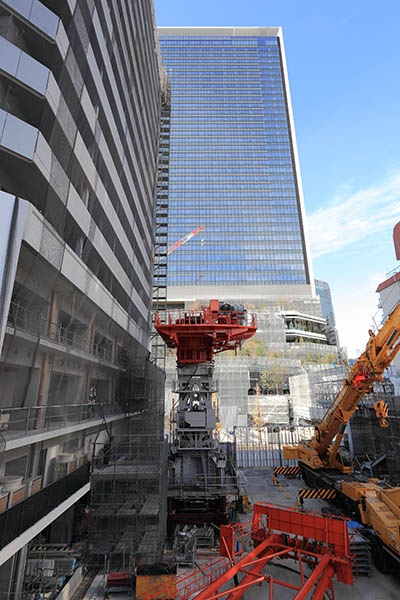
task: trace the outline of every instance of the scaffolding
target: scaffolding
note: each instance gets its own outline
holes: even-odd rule
[[[153,278],[153,289],[152,293],[153,311],[160,315],[161,322],[165,323],[167,296],[167,271],[168,249],[168,212],[169,178],[170,132],[171,100],[171,88],[165,73],[162,79],[161,100],[160,133],[157,178],[155,221],[154,265]],[[162,340],[152,324],[151,343],[151,356],[155,364],[165,370],[166,347]]]
[[[128,435],[115,436],[110,446],[100,453],[95,462],[91,478],[91,514],[88,543],[89,565],[104,569],[106,573],[113,571],[128,571],[140,565],[148,565],[160,561],[162,557],[166,528],[167,471],[168,452],[167,441],[162,435]]]

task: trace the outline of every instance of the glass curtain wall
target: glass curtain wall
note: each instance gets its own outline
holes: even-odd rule
[[[208,285],[309,284],[306,266],[306,257],[302,239],[302,228],[280,48],[278,37],[214,35],[167,35],[160,29],[162,59],[171,83],[171,116],[169,214],[169,245],[203,225],[204,229],[183,246],[169,256],[168,286]]]

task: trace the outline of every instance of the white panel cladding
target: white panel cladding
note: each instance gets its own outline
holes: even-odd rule
[[[61,96],[61,92],[57,83],[51,71],[49,77],[48,83],[45,96],[51,108],[56,115],[57,113]]]
[[[94,190],[98,186],[97,193],[100,187],[102,191],[98,199],[107,199],[106,203],[102,205],[112,226],[130,258],[130,253],[126,250],[131,245],[101,181],[97,175],[95,166],[88,152],[81,135],[78,133],[74,141],[73,137],[74,133],[72,127],[64,127],[64,130],[72,146],[75,142],[74,152]],[[115,166],[102,132],[99,144],[104,160],[110,171],[110,175],[115,184],[120,182],[117,170]],[[37,152],[42,166],[46,164],[45,172],[41,167],[41,171],[46,173],[46,179],[50,178],[51,150],[41,133],[40,148]],[[62,96],[56,81],[51,74],[51,82],[49,79],[49,95],[56,100],[52,101],[50,105],[54,108],[59,105],[61,101],[64,105],[64,111],[72,120],[72,116]],[[84,86],[82,95],[81,102],[93,131],[96,125],[96,114],[88,93]],[[148,293],[151,287],[139,263],[135,260],[135,267],[137,275]],[[139,212],[149,245],[151,246],[152,242],[138,199],[136,205]],[[143,247],[142,238],[135,222],[133,227],[137,244]],[[125,205],[130,209],[123,188],[119,184],[117,191],[126,201]],[[147,268],[150,269],[150,258],[143,248],[143,254]],[[133,180],[129,177],[132,191],[134,189]],[[132,224],[134,218],[131,212]],[[110,208],[109,214],[106,207]]]
[[[109,78],[114,99],[116,103],[120,119],[124,130],[126,129],[126,121],[125,112],[118,93],[119,87],[116,82],[112,67],[107,50],[106,40],[104,39],[97,11],[98,10],[94,9],[92,21],[98,40],[99,46],[106,69]],[[123,76],[122,79],[122,84],[123,82]]]
[[[89,96],[86,86],[84,85],[83,87],[80,101],[86,117],[88,121],[90,127],[94,135],[95,130],[97,117],[96,112]]]
[[[130,138],[125,117],[125,112],[118,93],[119,87],[116,82],[109,56],[106,50],[107,46],[103,34],[96,9],[93,16],[93,22],[103,59],[111,85],[114,97],[122,124],[127,136],[127,141]],[[117,192],[124,207],[125,211],[130,211],[129,204],[109,149],[103,134],[99,141],[99,146],[108,168]],[[151,239],[140,202],[137,195],[136,188],[128,168],[125,173],[128,178],[141,223],[150,246],[151,246]],[[136,174],[139,184],[143,191],[143,196],[146,197],[146,192],[144,188],[139,169],[137,169]],[[122,84],[125,94],[125,100],[129,105],[129,94],[125,84],[124,77],[121,77]],[[134,120],[132,118],[132,124],[134,131],[134,135],[138,137]],[[133,148],[131,148],[131,155],[134,156]]]
[[[62,22],[60,20],[59,24],[56,38],[56,42],[64,61],[67,54],[68,49],[70,44]]]
[[[95,191],[104,211],[117,234],[122,244],[127,249],[132,246],[122,226],[104,186],[96,175],[96,169],[80,134],[78,132],[75,144],[74,152],[82,167],[89,182]]]
[[[122,156],[124,155],[124,147],[118,131],[108,98],[96,60],[91,46],[89,46],[86,57],[99,97],[113,137],[113,140],[117,148],[118,153]]]
[[[13,195],[0,191],[0,209],[1,213],[0,226],[0,355],[2,349],[5,331],[16,271],[25,221],[28,210],[28,203],[22,200],[17,199]]]
[[[67,2],[69,6],[71,13],[71,15],[74,11],[76,4],[77,0],[67,0]]]
[[[131,282],[129,278],[109,246],[100,230],[96,226],[95,235],[91,240],[95,248],[102,257],[105,263],[116,276],[125,291],[135,304],[145,319],[148,311],[143,301]],[[101,186],[102,194],[103,198],[107,199],[107,205],[110,209],[110,213],[107,215],[111,223],[119,222],[105,189],[102,185],[98,177],[94,177],[95,169],[93,164],[81,137],[78,133],[77,139],[82,143],[79,146],[81,152],[76,154],[82,165],[90,182],[90,164],[92,167],[92,184],[94,188]],[[56,159],[52,154],[49,146],[41,134],[39,134],[40,142],[35,155],[35,161],[40,168],[44,165],[43,173],[50,181],[50,173],[49,169],[51,161],[54,167]],[[72,204],[72,212],[67,201],[67,209],[73,215],[73,210],[79,218],[84,216],[86,210],[86,224],[88,216],[87,210],[76,191],[69,191],[69,198]],[[121,226],[122,240],[126,241],[125,249],[130,260],[133,261],[133,249]],[[50,260],[52,254],[57,255],[55,248],[49,247],[48,253],[46,250],[46,258]],[[142,271],[139,265],[136,260],[135,264],[138,274]],[[59,172],[66,175],[59,164]],[[146,281],[143,272],[142,273],[140,279]],[[148,292],[150,287],[148,282],[145,288]],[[60,196],[61,200],[65,203],[67,199]],[[88,225],[85,232],[87,236],[89,232]],[[139,233],[136,229],[136,236],[140,239]],[[99,199],[102,197],[97,189]],[[85,218],[81,224],[85,225]],[[131,253],[127,250],[131,247]],[[81,220],[76,220],[79,224]],[[68,185],[73,188],[72,184]],[[48,244],[44,246],[47,248]]]
[[[129,64],[128,51],[126,44],[128,41],[130,55],[131,57],[135,80],[139,81],[137,64],[135,57],[135,53],[130,35],[127,40],[123,34],[123,29],[121,23],[121,16],[117,10],[115,16],[116,21],[126,64]],[[139,119],[139,127],[141,131],[143,139],[147,142],[145,152],[151,152],[151,148],[148,141],[151,137],[149,130],[147,119]],[[143,114],[140,110],[140,106],[144,105],[145,101],[142,94],[141,86],[138,86],[139,99],[137,98],[134,86],[128,95],[132,94],[132,98],[137,114]],[[106,0],[102,0],[102,4],[109,35],[112,37],[112,26],[107,5]],[[142,163],[147,193],[145,199],[151,194],[151,189],[152,183],[149,179],[148,171]],[[131,139],[127,139],[132,158],[136,161]],[[122,72],[121,59],[116,47],[115,57],[119,67]],[[126,13],[127,8],[124,2],[122,5],[122,10],[124,14],[125,22],[128,22],[129,17]],[[132,119],[132,125],[136,135],[136,124]],[[133,27],[135,27],[134,19],[132,17],[131,22]],[[136,172],[140,179],[140,172],[136,167]]]
[[[116,231],[120,222],[105,188],[101,180],[96,174],[96,169],[79,132],[76,138],[74,151],[91,185],[95,191],[110,222]],[[134,233],[135,242],[141,249],[143,246],[143,242],[132,212],[128,206],[129,211],[128,215],[129,217],[128,221],[132,228]],[[142,252],[145,260],[146,266],[150,269],[150,258],[147,253]],[[131,247],[133,243],[129,242],[124,232],[125,248]],[[122,225],[120,230],[123,230]]]
[[[56,248],[63,251],[61,274],[88,297],[98,307],[124,329],[129,331],[143,346],[147,341],[147,333],[142,330],[119,304],[112,295],[69,246],[65,246],[64,243],[45,219],[33,206],[29,205],[30,210],[27,218],[24,236],[25,241],[35,250],[43,256],[53,266],[59,261],[59,252]],[[43,253],[43,238],[52,238],[51,251]],[[142,317],[147,318],[147,308]]]
[[[50,172],[52,153],[50,147],[41,132],[39,132],[34,158],[34,162],[38,167],[40,171],[43,175],[47,181],[50,181]]]

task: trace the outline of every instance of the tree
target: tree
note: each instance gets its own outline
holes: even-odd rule
[[[246,355],[251,357],[255,357],[256,355],[256,343],[254,339],[251,339],[244,343],[242,347],[242,352]]]
[[[280,388],[285,380],[286,376],[285,370],[282,366],[278,364],[273,364],[269,369],[265,369],[261,374],[261,382],[264,388],[271,392],[278,394]]]
[[[200,302],[196,300],[192,304],[191,302],[190,309],[192,311],[200,311],[202,308],[202,306]]]
[[[253,409],[251,415],[251,422],[253,427],[258,431],[259,442],[261,445],[262,439],[261,434],[261,430],[264,424],[264,419],[262,413],[261,405],[260,400],[260,395],[257,391],[257,383],[256,390],[256,396],[254,396],[254,402]]]

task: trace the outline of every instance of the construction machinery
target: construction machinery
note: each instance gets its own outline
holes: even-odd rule
[[[198,600],[207,600],[221,598],[232,600],[239,600],[252,586],[264,584],[267,588],[263,593],[271,600],[285,594],[284,590],[293,594],[293,600],[304,600],[311,597],[315,600],[326,598],[326,592],[330,590],[330,597],[334,600],[334,580],[353,586],[353,570],[354,556],[352,550],[352,534],[345,519],[323,515],[312,512],[303,512],[296,509],[259,502],[254,505],[252,521],[220,527],[220,557],[176,577],[175,596],[176,600],[188,600],[194,597]],[[295,573],[292,582],[264,572],[274,558],[275,571],[281,560],[291,559],[298,565],[293,568],[282,563],[282,568],[289,569]],[[156,583],[143,600],[154,600],[170,597],[167,586]]]
[[[369,330],[370,337],[365,350],[350,369],[348,376],[343,382],[342,388],[320,424],[316,425],[313,438],[309,441],[304,441],[295,446],[286,446],[283,451],[285,459],[298,459],[303,479],[310,487],[325,489],[330,488],[336,490],[336,502],[346,514],[355,519],[366,527],[371,539],[372,553],[375,564],[381,571],[388,571],[395,565],[400,565],[400,487],[391,487],[377,479],[359,480],[353,473],[352,461],[349,453],[341,444],[347,424],[364,395],[373,391],[373,382],[382,381],[384,370],[388,368],[400,349],[400,305],[398,305],[388,317],[376,334]],[[388,427],[388,412],[386,403],[378,401],[374,406],[380,426],[384,428]]]
[[[254,316],[249,315],[242,305],[232,305],[211,299],[209,306],[197,311],[184,311],[174,315],[169,315],[166,323],[162,323],[159,315],[155,313],[155,328],[168,346],[177,350],[177,379],[175,392],[178,396],[174,416],[175,429],[170,444],[170,461],[168,491],[168,534],[172,535],[177,525],[190,523],[199,526],[212,523],[218,526],[226,521],[226,497],[233,495],[238,496],[239,491],[235,474],[228,464],[214,432],[217,423],[213,400],[216,390],[213,380],[213,360],[216,353],[238,348],[242,341],[250,338],[257,330]]]

